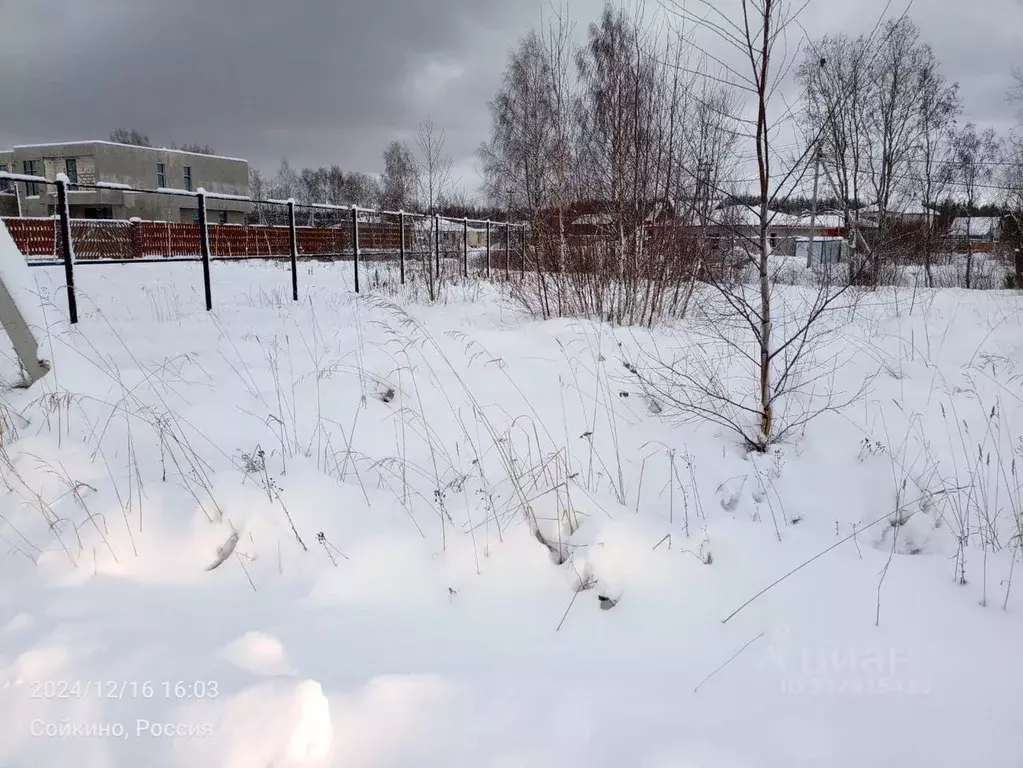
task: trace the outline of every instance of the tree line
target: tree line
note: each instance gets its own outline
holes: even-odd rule
[[[880,241],[897,229],[902,212],[932,210],[949,217],[980,213],[1017,214],[1023,206],[1023,145],[1020,140],[964,121],[960,86],[946,77],[936,56],[908,14],[878,23],[872,34],[853,36],[843,33],[804,40],[800,57],[788,62],[798,79],[800,99],[773,116],[767,155],[757,152],[755,101],[757,83],[720,56],[709,53],[681,32],[684,24],[709,30],[735,49],[743,19],[713,8],[711,22],[675,2],[664,5],[669,23],[651,23],[640,14],[607,5],[598,20],[588,25],[586,43],[575,46],[568,16],[557,13],[521,38],[510,54],[500,86],[490,106],[492,128],[480,151],[487,193],[493,202],[509,200],[532,221],[556,219],[581,201],[599,199],[607,210],[622,254],[637,250],[624,242],[653,200],[668,199],[681,203],[686,219],[705,223],[708,208],[717,202],[760,201],[759,174],[748,171],[754,164],[768,162],[790,183],[769,199],[772,209],[806,213],[810,209],[809,180],[816,172],[821,193],[818,203],[843,214],[852,226],[863,206],[876,206]],[[922,245],[928,276],[936,241]],[[792,135],[783,142],[777,138],[783,126]]]
[[[477,203],[468,199],[452,174],[453,161],[446,148],[446,132],[430,118],[419,123],[412,143],[400,140],[391,141],[382,153],[384,172],[378,175],[359,171],[348,171],[335,164],[313,168],[296,169],[286,158],[282,159],[275,173],[268,176],[261,170],[249,165],[249,196],[259,200],[294,200],[303,204],[315,203],[409,212],[436,213],[445,216],[481,219],[505,220],[509,212],[507,207]],[[154,146],[148,135],[137,130],[121,128],[111,132],[108,139],[118,143],[149,147]],[[282,214],[269,206],[256,204],[252,214],[253,221],[281,218]],[[208,144],[188,143],[172,144],[168,148],[213,155],[215,150]]]
[[[347,171],[336,165],[296,170],[286,158],[282,160],[275,174],[267,178],[259,169],[250,167],[249,176],[250,195],[256,199],[284,200],[294,198],[299,204],[317,203],[385,210],[440,214],[445,216],[503,220],[508,213],[497,206],[482,205],[468,201],[452,174],[453,161],[446,147],[446,132],[430,118],[418,124],[413,143],[400,140],[391,141],[382,152],[384,171],[379,175],[358,171]],[[264,206],[256,205],[254,213],[255,218],[266,218]]]
[[[147,147],[152,147],[153,145],[148,135],[134,129],[119,128],[112,131],[109,135],[109,140],[116,143]],[[171,143],[166,148],[177,150],[209,155],[215,154],[214,149],[209,144],[193,143],[185,143],[181,144]]]

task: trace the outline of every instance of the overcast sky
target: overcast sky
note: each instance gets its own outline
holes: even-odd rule
[[[271,174],[285,155],[297,167],[336,163],[349,170],[381,171],[381,149],[393,138],[411,139],[417,122],[428,115],[448,131],[448,145],[466,193],[474,194],[478,183],[474,150],[486,137],[489,121],[487,103],[497,87],[509,47],[539,19],[545,0],[0,0],[0,145],[106,137],[114,127],[137,128],[157,143],[192,142],[210,143],[219,153],[245,158]],[[1007,132],[1015,121],[1016,108],[1005,101],[1013,67],[1023,67],[1023,0],[915,0],[909,12],[942,62],[948,78],[961,82],[966,119]],[[886,0],[812,0],[802,20],[810,35],[843,30],[853,34],[871,29]],[[603,3],[599,0],[568,0],[580,37]],[[890,16],[903,12],[906,0],[893,0]],[[739,0],[714,0],[724,11]]]

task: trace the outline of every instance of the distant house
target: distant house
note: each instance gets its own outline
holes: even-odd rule
[[[201,187],[208,191],[238,196],[248,196],[248,164],[246,160],[170,149],[120,144],[107,141],[77,141],[73,142],[14,146],[12,150],[0,153],[0,170],[54,179],[60,173],[66,174],[72,185],[69,191],[69,207],[72,218],[97,219],[125,219],[134,218],[174,222],[190,222],[199,220],[196,198],[155,193],[159,188],[193,191]],[[51,185],[7,181],[0,202],[3,215],[46,217],[56,214],[56,187]],[[251,204],[242,200],[223,200],[209,198],[207,202],[209,220],[215,223],[242,223]],[[129,192],[126,187],[153,191]]]
[[[949,235],[954,238],[968,240],[972,243],[994,243],[1000,239],[1001,231],[1001,220],[997,217],[959,217],[954,219],[949,230]]]
[[[845,238],[848,233],[843,214],[823,211],[813,217],[809,214],[793,215],[771,210],[768,225],[768,243],[772,253],[790,256],[798,255],[797,244],[799,240],[810,238],[811,230],[815,238]],[[760,210],[748,205],[725,205],[717,208],[710,214],[707,232],[713,249],[755,244],[760,236]]]
[[[905,225],[910,224],[916,224],[932,226],[939,215],[938,211],[917,201],[909,200],[899,200],[891,203],[887,212],[887,217],[889,221]],[[877,203],[859,208],[857,214],[861,220],[875,224],[881,220],[881,211]]]
[[[545,228],[556,231],[560,223],[564,225],[566,237],[570,239],[613,239],[619,236],[619,225],[623,225],[626,235],[630,235],[638,227],[643,229],[645,236],[649,236],[656,226],[671,220],[675,207],[671,200],[658,200],[643,204],[637,212],[624,211],[620,216],[611,203],[596,201],[585,201],[572,203],[563,210],[547,209],[540,212],[539,220]]]

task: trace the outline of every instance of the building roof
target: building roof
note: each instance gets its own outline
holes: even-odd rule
[[[1000,228],[1000,222],[998,217],[957,217],[953,221],[949,231],[950,235],[966,237],[968,233],[971,237],[989,237],[993,234],[997,235]]]
[[[936,209],[922,204],[918,201],[905,201],[893,200],[889,212],[898,215],[914,215],[919,216],[928,215],[933,216],[937,213]],[[879,213],[879,207],[877,203],[859,208],[859,213]]]
[[[760,210],[751,206],[739,204],[721,207],[711,213],[711,222],[725,226],[759,226],[760,220]],[[809,229],[811,221],[810,214],[793,215],[777,211],[770,211],[769,227],[773,229]],[[842,214],[822,212],[817,214],[814,223],[817,230],[845,228],[845,220]]]
[[[14,145],[13,149],[31,149],[66,146],[105,145],[111,146],[128,147],[134,149],[148,150],[206,157],[247,163],[247,159],[201,153],[163,147],[153,147],[115,142],[104,140],[80,140],[78,141],[54,142],[31,144]]]

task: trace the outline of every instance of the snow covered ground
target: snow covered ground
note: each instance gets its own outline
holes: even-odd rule
[[[418,766],[706,768],[1023,765],[1023,585],[1011,583],[1021,507],[1016,462],[1023,430],[1021,297],[1011,292],[880,291],[829,317],[833,332],[819,358],[831,361],[837,390],[865,393],[839,412],[826,412],[768,455],[749,455],[732,434],[707,424],[680,422],[668,404],[647,398],[621,362],[669,354],[685,363],[711,330],[697,318],[649,332],[570,320],[540,322],[524,317],[490,285],[447,286],[442,302],[425,307],[376,276],[379,294],[356,298],[345,265],[302,265],[299,304],[291,303],[288,272],[274,265],[213,264],[215,313],[203,312],[201,273],[196,264],[97,266],[78,269],[80,324],[66,325],[60,268],[35,269],[53,372],[28,391],[0,390],[0,744],[2,766],[220,766]],[[737,388],[745,380],[737,362],[728,361]],[[738,612],[759,591],[811,560]]]

